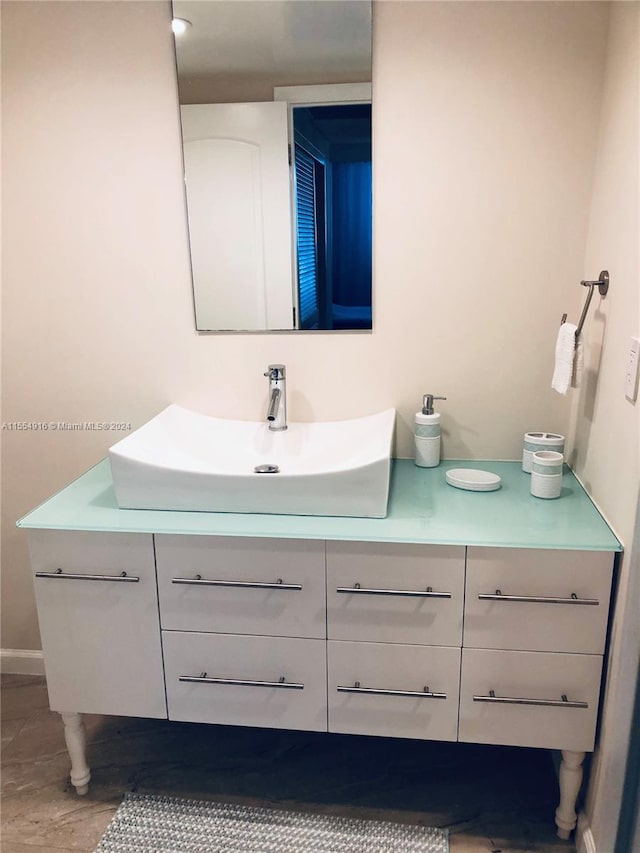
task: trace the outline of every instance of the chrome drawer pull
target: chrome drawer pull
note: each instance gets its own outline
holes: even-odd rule
[[[561,700],[550,700],[526,698],[504,697],[496,696],[494,690],[490,690],[488,696],[473,696],[473,702],[490,702],[504,704],[513,704],[535,706],[577,708],[586,709],[589,707],[588,703],[580,701],[569,701],[566,694],[562,694]]]
[[[423,691],[396,690],[379,688],[369,688],[361,687],[360,681],[356,681],[354,686],[337,686],[337,692],[380,695],[441,699],[447,699],[447,693],[431,692],[428,686],[424,686]]]
[[[298,584],[284,584],[281,578],[274,582],[255,582],[243,581],[211,580],[202,578],[199,574],[192,578],[173,578],[171,582],[174,584],[208,586],[236,588],[272,589],[279,590],[302,590],[302,585]]]
[[[478,600],[504,601],[555,604],[566,604],[596,606],[600,603],[598,599],[579,598],[575,593],[571,593],[571,597],[553,597],[537,596],[515,595],[505,595],[498,589],[492,594],[488,594],[482,593],[478,595]]]
[[[50,572],[40,571],[35,573],[35,577],[40,578],[56,578],[76,580],[104,581],[121,582],[138,583],[141,579],[136,576],[130,576],[124,571],[117,575],[99,575],[72,573],[64,573],[62,569],[58,568],[55,572]]]
[[[402,590],[390,589],[368,588],[362,588],[360,584],[356,583],[353,587],[340,587],[336,588],[336,593],[357,594],[380,595],[433,598],[452,598],[452,593],[433,591],[432,587],[427,587],[425,591],[419,590]]]
[[[247,686],[292,689],[300,690],[304,689],[304,683],[288,682],[282,677],[277,681],[266,681],[241,679],[208,677],[205,671],[199,676],[179,676],[178,682],[217,684],[237,686]]]

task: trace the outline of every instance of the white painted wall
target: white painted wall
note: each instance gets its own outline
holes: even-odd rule
[[[612,628],[605,706],[585,811],[598,853],[613,852],[623,790],[631,718],[640,652],[640,626],[638,622],[638,597],[640,593],[640,529],[634,538],[634,526],[640,524],[638,500],[640,480],[640,403],[631,404],[624,395],[625,368],[630,336],[640,334],[639,170],[640,24],[640,3],[614,2],[611,8],[602,109],[598,135],[598,146],[585,257],[584,277],[596,279],[600,270],[607,267],[611,276],[610,292],[603,301],[594,299],[590,321],[585,326],[585,382],[573,398],[571,425],[574,468],[623,541],[626,550],[620,568],[617,600]]]
[[[135,428],[171,401],[223,416],[262,418],[267,390],[262,372],[270,361],[287,363],[292,420],[344,418],[396,406],[399,412],[397,454],[410,456],[412,417],[424,392],[443,393],[444,454],[449,457],[518,458],[526,429],[564,430],[568,426],[569,402],[550,390],[554,343],[561,312],[578,313],[594,159],[606,37],[607,7],[599,3],[529,3],[381,2],[374,10],[374,140],[375,232],[374,329],[372,334],[198,335],[194,330],[180,163],[180,142],[168,5],[163,2],[8,2],[2,8],[4,287],[3,417],[5,421],[131,421]],[[115,436],[104,432],[4,432],[3,648],[39,647],[24,534],[14,529],[15,519],[104,456]]]

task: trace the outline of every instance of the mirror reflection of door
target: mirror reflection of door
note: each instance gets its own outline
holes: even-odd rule
[[[371,104],[336,104],[328,106],[293,106],[294,166],[298,329],[372,329],[372,174],[371,151]]]
[[[288,121],[286,104],[274,102],[240,104],[194,104],[181,107],[187,212],[197,328],[201,330],[237,330],[294,329],[294,311],[292,288],[290,202],[288,150]]]
[[[172,0],[173,15],[186,22],[175,40],[178,99],[182,116],[186,196],[196,327],[200,331],[267,331],[309,329],[370,329],[370,282],[350,293],[351,282],[363,281],[353,229],[356,218],[353,212],[334,216],[331,200],[341,194],[337,187],[339,171],[354,171],[348,162],[323,149],[314,152],[309,139],[296,148],[291,129],[294,104],[314,109],[337,103],[356,105],[371,101],[371,0]],[[228,108],[232,114],[248,108],[257,114],[259,105],[288,109],[287,138],[279,148],[280,188],[286,183],[286,214],[271,198],[263,182],[274,173],[267,167],[261,144],[245,134],[246,128],[191,133],[186,111]],[[309,156],[307,164],[313,195],[307,214],[307,245],[295,224],[304,217],[292,190],[304,177],[295,175],[295,161],[302,170],[302,148]],[[300,266],[300,278],[312,282],[298,290],[298,256],[312,258],[311,266]],[[323,135],[328,127],[327,114],[314,133]]]

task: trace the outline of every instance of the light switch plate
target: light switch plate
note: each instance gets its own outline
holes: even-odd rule
[[[626,368],[625,395],[632,403],[637,399],[639,367],[640,338],[632,336],[628,354],[628,359]]]

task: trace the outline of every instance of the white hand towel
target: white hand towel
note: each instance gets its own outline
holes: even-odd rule
[[[555,368],[552,380],[552,388],[561,394],[565,394],[570,386],[573,374],[575,354],[575,334],[577,327],[575,324],[565,323],[560,326],[557,339],[555,353]]]
[[[580,387],[583,370],[584,359],[583,350],[583,343],[579,338],[575,346],[572,376],[571,381],[571,387],[575,389],[581,388]]]

